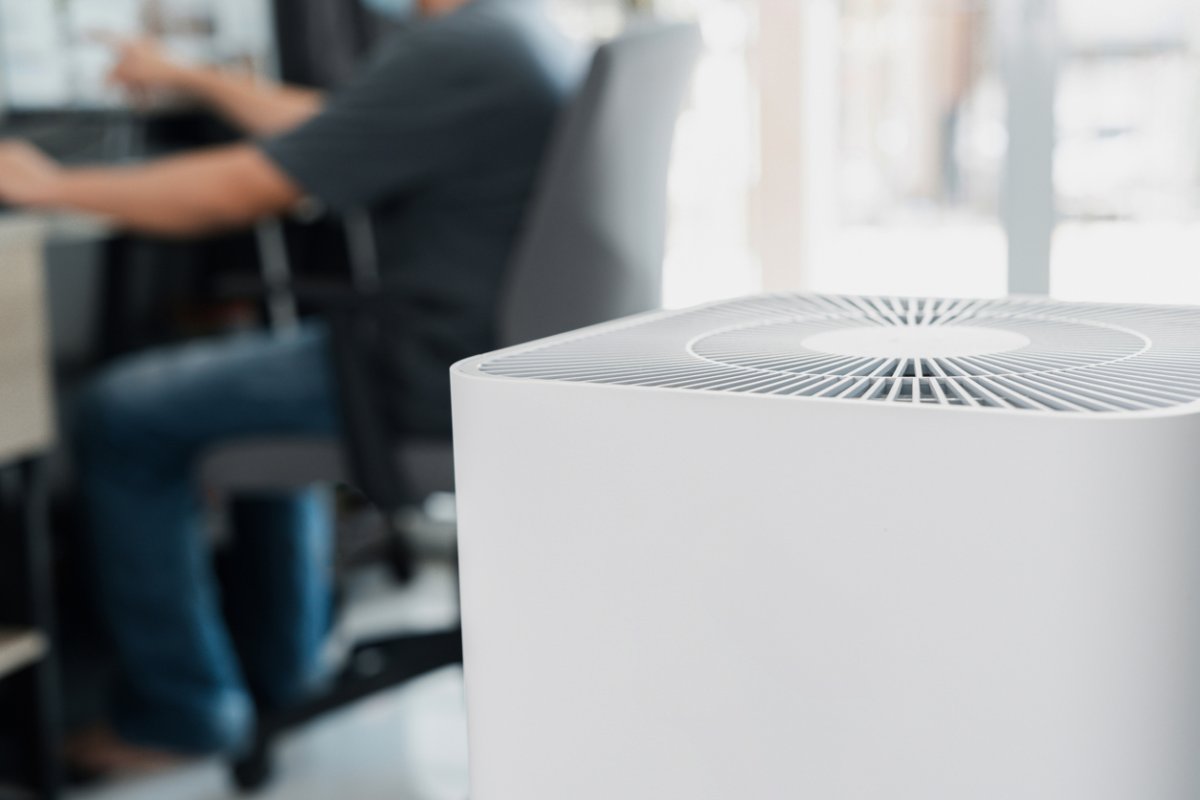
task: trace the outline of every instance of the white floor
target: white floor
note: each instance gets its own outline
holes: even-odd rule
[[[330,716],[294,734],[280,745],[277,780],[256,798],[274,800],[466,800],[468,794],[465,713],[461,668],[448,668]],[[356,602],[350,628],[357,633],[397,627],[436,627],[453,613],[453,585],[445,566],[424,569],[415,584],[403,593],[385,590],[382,577],[366,583],[367,602]],[[70,800],[222,800],[236,798],[224,764],[212,760],[150,778],[121,783],[73,794]]]

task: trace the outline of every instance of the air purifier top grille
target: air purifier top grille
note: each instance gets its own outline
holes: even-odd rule
[[[1067,304],[1041,299],[974,300],[795,295],[785,294],[744,299],[648,317],[509,351],[479,365],[485,374],[515,378],[877,402],[1061,412],[1123,412],[1170,408],[1200,401],[1200,308]]]

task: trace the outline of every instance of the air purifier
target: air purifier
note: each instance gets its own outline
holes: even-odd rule
[[[452,370],[473,800],[1197,800],[1200,790],[1200,309],[1064,303],[1041,299],[974,300],[772,295],[632,318],[470,359]]]

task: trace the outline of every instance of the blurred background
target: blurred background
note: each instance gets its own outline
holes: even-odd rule
[[[700,22],[706,47],[678,131],[673,167],[665,300],[672,307],[764,289],[992,296],[1008,291],[1047,292],[1066,300],[1195,302],[1200,292],[1189,251],[1196,240],[1200,8],[1183,0],[1148,0],[1137,5],[1077,0],[549,0],[565,30],[582,41],[598,41],[620,29],[629,13],[645,10]],[[282,52],[275,45],[271,4],[216,0],[73,0],[65,27],[49,1],[2,0],[5,83],[15,133],[31,111],[100,110],[121,102],[117,91],[101,83],[109,50],[87,37],[96,28],[124,32],[147,23],[179,52],[195,59],[281,68],[284,75],[333,86],[380,32],[328,11],[343,0],[325,1],[335,39],[318,60],[302,52],[312,31],[297,30]],[[98,137],[80,134],[77,153],[69,140],[89,123],[83,117],[67,127],[36,130],[75,160],[94,154]],[[196,130],[163,122],[151,139],[204,139]],[[121,152],[121,126],[107,126],[104,141]]]
[[[673,223],[667,282],[668,300],[677,305],[757,288],[913,294],[992,296],[1008,291],[1049,293],[1066,300],[1197,302],[1200,283],[1194,261],[1196,235],[1200,6],[1175,0],[1136,4],[1074,0],[675,0],[669,5],[701,19],[707,46],[690,107],[681,122],[673,184]]]
[[[1045,294],[1072,301],[1199,303],[1200,295],[1200,4],[1188,0],[581,0],[548,0],[561,27],[581,43],[604,42],[641,14],[697,22],[704,45],[678,125],[670,170],[663,303],[678,307],[761,291],[996,297],[1011,293]],[[179,58],[260,71],[315,88],[337,87],[391,26],[350,0],[0,0],[0,127],[5,137],[27,138],[67,164],[118,163],[228,141],[232,133],[209,116],[164,97],[153,114],[133,109],[105,79],[113,54],[94,32],[156,36]],[[65,420],[79,386],[115,357],[162,344],[271,324],[262,267],[263,231],[184,242],[104,234],[63,223],[45,250],[53,375]],[[450,667],[330,717],[287,740],[281,777],[267,797],[465,798],[467,750],[461,670]],[[453,498],[441,496],[423,508],[424,559],[415,579],[401,585],[383,564],[356,565],[353,536],[344,553],[350,631],[431,630],[454,622]],[[106,668],[85,596],[76,584],[72,533],[80,510],[70,501],[71,463],[59,453],[52,460],[55,523],[68,721],[86,719],[103,692]],[[73,790],[79,798],[214,798],[234,796],[222,764],[206,763],[132,783]],[[345,248],[325,221],[290,221],[276,232],[295,273],[317,282],[331,280]],[[0,731],[0,774],[21,760],[20,733]],[[0,780],[0,798],[30,796]]]

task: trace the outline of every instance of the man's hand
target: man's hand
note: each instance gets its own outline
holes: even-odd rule
[[[32,145],[20,140],[0,140],[0,202],[27,207],[50,207],[56,203],[56,191],[63,173],[62,169],[58,164]]]
[[[185,91],[192,68],[171,58],[154,39],[124,39],[106,36],[102,40],[113,48],[118,60],[108,76],[109,82],[126,90],[137,96],[167,92]]]

